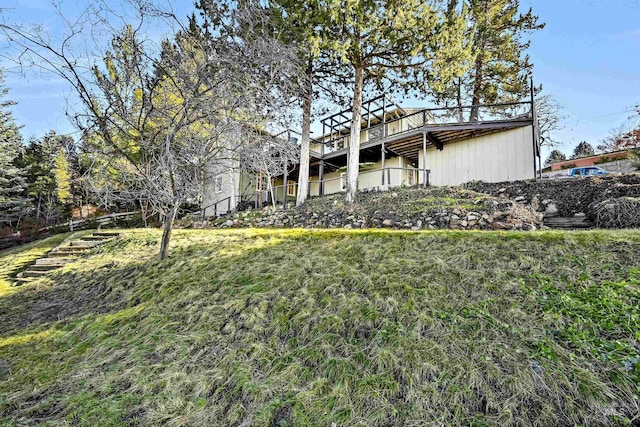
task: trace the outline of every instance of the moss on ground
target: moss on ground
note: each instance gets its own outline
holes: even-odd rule
[[[176,230],[169,260],[156,260],[160,231],[130,230],[125,238],[101,246],[94,255],[60,269],[48,277],[0,295],[0,425],[38,424],[49,425],[332,425],[624,425],[638,422],[640,314],[640,231],[523,233],[269,230]],[[0,253],[2,265],[24,255],[15,250]]]

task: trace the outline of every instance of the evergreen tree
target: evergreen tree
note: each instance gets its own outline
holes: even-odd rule
[[[71,176],[69,164],[67,158],[65,149],[63,148],[59,150],[54,162],[54,171],[57,196],[60,203],[66,204],[72,202],[71,183]]]
[[[465,36],[471,51],[469,69],[453,81],[452,85],[431,84],[437,100],[447,105],[453,104],[459,107],[471,104],[469,120],[474,121],[478,119],[479,111],[478,106],[482,104],[492,104],[518,101],[528,94],[528,78],[533,66],[526,52],[531,42],[524,40],[524,35],[544,27],[530,9],[524,14],[519,13],[519,0],[451,0],[450,6],[460,9],[466,20]],[[440,73],[436,72],[431,75],[432,82],[440,80]]]
[[[12,113],[9,109],[15,102],[3,99],[0,103],[0,225],[15,226],[17,222],[29,212],[30,202],[26,196],[27,184],[22,170],[15,165],[15,161],[22,150],[22,137],[13,117]],[[0,100],[8,94],[8,89],[2,86],[3,76],[0,71]]]
[[[73,139],[66,135],[60,135],[52,130],[40,138],[33,138],[16,161],[16,165],[24,170],[28,185],[28,193],[34,202],[36,219],[42,220],[47,224],[61,219],[61,204],[72,200],[71,176],[77,165],[76,152]],[[59,199],[58,189],[60,184],[57,175],[63,171],[57,166],[59,165],[67,172],[61,187],[68,189],[69,195],[63,200]]]
[[[565,154],[560,151],[556,149],[550,153],[550,154],[545,163],[546,166],[549,166],[555,163],[566,160],[567,159]]]
[[[419,88],[426,71],[436,56],[433,48],[447,44],[438,42],[449,35],[440,1],[404,0],[393,0],[382,3],[375,0],[308,0],[311,9],[328,18],[320,27],[322,44],[338,59],[350,69],[349,82],[353,89],[352,98],[346,193],[347,202],[354,202],[357,189],[360,149],[360,135],[362,118],[363,90],[368,83],[380,87],[387,86],[397,90]],[[449,53],[449,57],[457,57]]]
[[[585,141],[581,141],[575,148],[571,157],[573,159],[585,157],[593,156],[595,155],[595,151],[592,145]]]

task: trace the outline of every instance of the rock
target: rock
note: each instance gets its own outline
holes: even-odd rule
[[[468,224],[467,220],[463,220],[461,223],[462,228],[463,227],[467,227],[468,225]]]
[[[541,209],[541,205],[538,197],[536,196],[534,196],[531,200],[531,206],[535,211],[539,211]]]
[[[501,230],[506,228],[504,223],[498,221],[494,221],[496,222],[491,223],[491,228],[494,230]]]
[[[528,231],[536,231],[537,229],[537,227],[533,224],[525,223],[522,228],[523,230]]]
[[[469,213],[467,216],[467,220],[470,221],[476,221],[481,217],[477,214],[473,213]]]
[[[342,228],[348,229],[352,229],[352,225],[351,224],[347,224]]]
[[[413,231],[417,231],[420,230],[420,227],[416,226],[415,226],[411,227],[412,232]]]
[[[233,221],[229,219],[230,220],[225,221],[224,225],[227,227],[231,227],[235,224],[234,223]]]
[[[457,216],[462,215],[462,211],[460,209],[456,208],[454,209],[453,210],[453,214],[456,214],[453,216]]]
[[[419,220],[417,221],[416,222],[416,227],[421,228],[423,224],[424,223],[420,220]]]
[[[382,224],[383,226],[388,227],[392,226],[393,222],[392,220],[386,219],[382,222]]]
[[[498,192],[498,193],[502,193],[506,192],[506,188],[504,187],[503,187],[499,189]]]
[[[460,218],[457,214],[453,214],[455,215],[452,215],[450,219],[453,221],[461,219]]]
[[[574,217],[578,218],[582,218],[586,217],[586,214],[583,212],[578,212],[580,213],[576,213],[575,212]]]
[[[514,200],[519,203],[524,203],[526,200],[525,196],[517,196]]]
[[[547,217],[554,217],[559,215],[559,211],[557,207],[554,203],[549,203],[551,204],[548,204],[544,212],[544,216]]]
[[[394,192],[392,193],[391,194],[391,198],[397,198],[398,196],[399,195],[395,192]]]
[[[487,220],[491,217],[487,214],[485,212],[482,216],[482,219]]]

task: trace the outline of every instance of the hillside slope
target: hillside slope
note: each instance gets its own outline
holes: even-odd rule
[[[621,425],[638,422],[640,382],[640,231],[556,232],[445,232],[256,230],[176,230],[170,259],[161,262],[156,259],[160,230],[126,230],[126,237],[103,246],[93,255],[55,271],[51,276],[10,291],[0,279],[0,425],[243,425],[247,426],[456,425]],[[20,258],[16,251],[0,254],[0,263],[9,264]]]

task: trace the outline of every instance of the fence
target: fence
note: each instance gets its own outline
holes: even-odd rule
[[[140,211],[136,211],[132,212],[114,213],[98,217],[92,218],[85,220],[84,219],[78,220],[70,220],[67,222],[42,228],[38,232],[45,232],[53,229],[75,231],[85,229],[90,224],[98,223],[98,228],[111,223],[115,223],[119,219],[128,219],[140,213]]]

